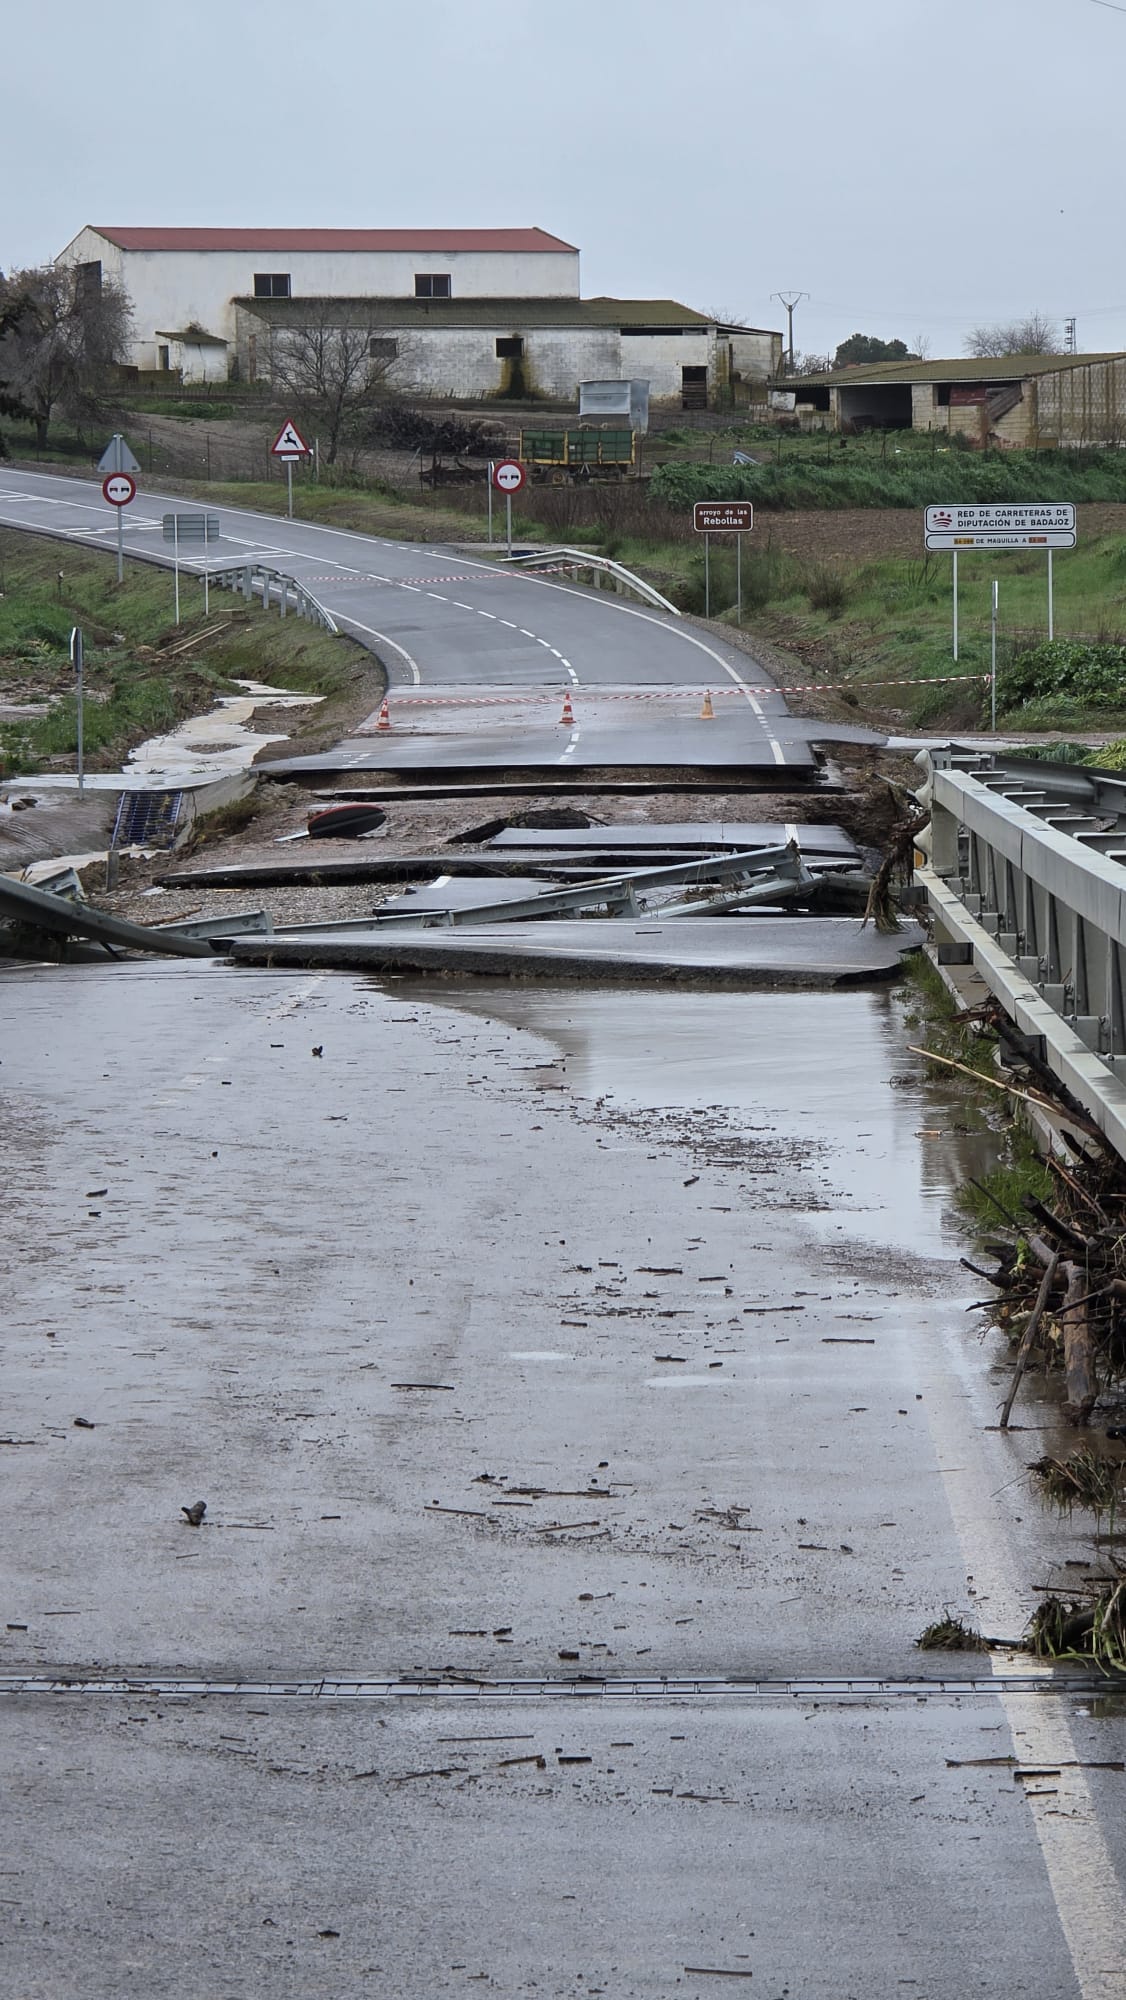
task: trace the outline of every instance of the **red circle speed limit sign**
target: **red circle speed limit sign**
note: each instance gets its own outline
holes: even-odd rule
[[[102,483],[103,498],[114,507],[124,507],[136,497],[136,483],[130,475],[121,472],[108,475]]]
[[[515,493],[522,488],[526,480],[525,468],[518,460],[498,461],[494,466],[493,477],[494,486],[506,494]]]

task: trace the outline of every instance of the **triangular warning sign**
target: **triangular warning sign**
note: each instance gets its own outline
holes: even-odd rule
[[[273,454],[284,458],[308,455],[308,448],[291,420],[287,420],[271,447]]]

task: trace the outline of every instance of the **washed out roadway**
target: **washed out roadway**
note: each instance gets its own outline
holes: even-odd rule
[[[7,1360],[0,1508],[5,1527],[0,1675],[7,1805],[1,1931],[8,1992],[89,2000],[454,1994],[692,1996],[735,1990],[813,2000],[894,1995],[1114,1996],[1124,1993],[1122,1722],[1116,1701],[1054,1685],[1020,1654],[920,1656],[912,1640],[947,1604],[1002,1635],[1018,1631],[1044,1578],[1085,1547],[1079,1530],[1033,1520],[1022,1467],[1053,1435],[991,1433],[999,1385],[966,1317],[959,1237],[942,1219],[954,1179],[980,1163],[980,1143],[956,1135],[960,1101],[920,1082],[897,1000],[886,994],[645,996],[377,985],[359,978],[164,964],[11,970],[2,986]],[[723,1698],[682,1689],[711,1675],[756,1684]],[[82,1692],[120,1674],[129,1692]],[[199,1531],[178,1510],[208,1500]]]

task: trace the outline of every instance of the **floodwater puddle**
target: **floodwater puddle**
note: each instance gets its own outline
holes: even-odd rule
[[[920,1255],[949,1257],[964,1246],[963,1226],[950,1209],[958,1185],[994,1164],[998,1139],[958,1082],[926,1075],[909,1045],[920,1037],[901,992],[885,988],[830,992],[720,993],[493,986],[457,996],[427,983],[425,998],[533,1032],[557,1046],[565,1061],[543,1066],[540,1080],[555,1093],[561,1085],[605,1114],[621,1113],[624,1130],[607,1132],[606,1144],[627,1153],[648,1150],[653,1139],[707,1139],[706,1157],[723,1164],[723,1139],[760,1145],[764,1163],[785,1155],[798,1190],[787,1206],[804,1212],[810,1232],[825,1242],[859,1238]]]
[[[146,740],[130,753],[125,772],[134,775],[140,773],[155,780],[220,775],[244,770],[266,744],[288,741],[286,732],[266,732],[249,726],[260,709],[284,710],[314,706],[325,698],[315,694],[300,694],[252,681],[239,680],[240,695],[221,697],[210,711],[185,719],[174,732]]]

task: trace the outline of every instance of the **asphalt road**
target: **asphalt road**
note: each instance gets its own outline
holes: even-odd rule
[[[984,1143],[958,1131],[960,1100],[921,1082],[891,995],[646,996],[447,988],[177,964],[12,970],[2,986],[7,1364],[0,1498],[4,1536],[2,1694],[7,1856],[0,1916],[8,1992],[35,2000],[396,1994],[711,1996],[746,1979],[772,2000],[971,1995],[1107,2000],[1126,1991],[1120,1703],[1054,1683],[1021,1655],[919,1655],[913,1639],[946,1605],[1006,1636],[1085,1545],[1081,1530],[1034,1514],[1022,1467],[1054,1434],[990,1432],[1002,1380],[973,1332],[947,1203]],[[199,1497],[209,1508],[197,1531],[179,1510]],[[1030,1397],[1024,1422],[1053,1421]]]
[[[394,542],[206,503],[220,521],[221,539],[209,546],[211,568],[238,561],[275,565],[303,581],[343,628],[380,651],[394,691],[487,689],[500,698],[530,689],[692,689],[684,718],[660,703],[643,720],[660,738],[656,746],[639,733],[643,716],[635,709],[626,732],[603,709],[585,712],[586,733],[534,729],[532,747],[536,761],[586,763],[592,749],[590,732],[610,728],[614,743],[596,750],[594,761],[642,763],[651,758],[783,766],[808,771],[810,737],[842,736],[873,742],[884,739],[861,729],[835,730],[794,721],[766,671],[742,652],[686,620],[548,575],[533,577],[506,572],[496,561],[429,545]],[[46,474],[0,470],[0,523],[108,548],[116,546],[117,519],[96,482]],[[144,486],[125,512],[125,550],[168,562],[160,521],[164,511],[199,511],[205,503],[160,495]],[[417,765],[404,738],[352,746],[342,754],[345,767],[364,768],[383,760]],[[716,690],[718,721],[699,726],[700,690]],[[465,748],[448,741],[434,747],[435,758],[456,766]],[[504,747],[508,761],[529,761],[528,733]],[[188,574],[200,569],[197,558],[180,564]],[[480,714],[472,720],[480,750]]]
[[[1051,1406],[1022,1397],[1023,1433],[991,1431],[1004,1381],[967,1305],[950,1192],[988,1153],[957,1096],[921,1082],[898,1001],[886,993],[694,995],[483,989],[190,963],[10,969],[0,986],[6,1373],[0,1468],[0,1681],[6,1833],[0,1924],[7,1990],[23,2000],[273,2000],[462,1994],[688,2000],[744,1989],[777,2000],[1121,1999],[1126,1993],[1122,1702],[1010,1653],[920,1655],[916,1635],[948,1606],[1001,1639],[1018,1635],[1046,1582],[1064,1588],[1091,1554],[1081,1527],[1039,1516],[1024,1462],[1059,1442]],[[226,552],[285,563],[399,660],[398,684],[707,686],[748,666],[687,626],[545,581],[500,580],[461,558],[223,511]],[[0,520],[112,542],[101,501],[85,483],[3,473]],[[758,726],[771,761],[785,761],[780,698],[763,695]],[[161,545],[158,495],[141,496],[129,546]],[[180,1509],[207,1500],[198,1530]]]

